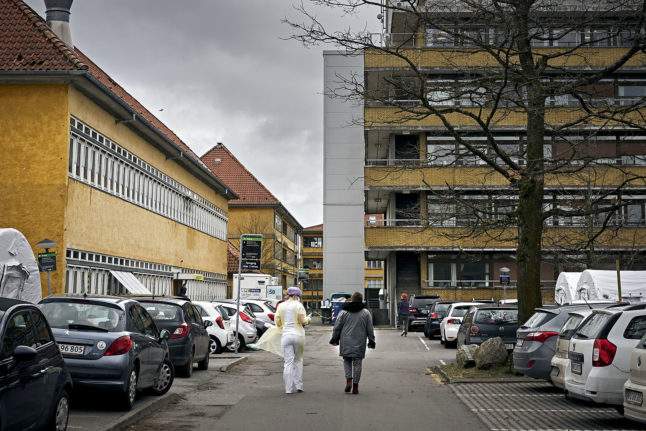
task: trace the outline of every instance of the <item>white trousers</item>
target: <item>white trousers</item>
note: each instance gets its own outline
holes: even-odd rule
[[[292,393],[294,387],[298,390],[303,390],[303,380],[302,382],[303,364],[302,359],[303,351],[304,337],[291,334],[287,334],[282,337],[281,342],[284,358],[284,370],[283,375],[286,393]]]

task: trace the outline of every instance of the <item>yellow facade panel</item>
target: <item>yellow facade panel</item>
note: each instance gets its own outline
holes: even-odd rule
[[[109,255],[120,256],[222,274],[226,274],[227,250],[226,242],[215,238],[98,190],[71,179],[68,190],[68,201],[65,227],[67,235],[67,246],[73,249],[88,250]]]
[[[30,243],[35,254],[45,251],[35,245],[46,238],[56,241],[58,245],[49,251],[57,252],[57,271],[50,272],[52,292],[63,291],[65,268],[65,242],[64,219],[67,197],[67,158],[58,155],[67,154],[69,146],[69,118],[68,85],[0,85],[0,159],[3,165],[0,174],[0,227],[12,227],[22,232]],[[41,273],[41,282],[44,296],[47,292],[46,275]]]

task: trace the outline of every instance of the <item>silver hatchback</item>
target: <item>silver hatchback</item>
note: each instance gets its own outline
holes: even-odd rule
[[[118,407],[128,410],[133,406],[138,390],[149,389],[154,395],[162,395],[170,389],[174,378],[174,369],[169,359],[167,340],[170,335],[165,329],[160,332],[148,312],[136,300],[118,297],[90,296],[69,296],[53,296],[43,299],[39,305],[51,326],[54,337],[72,377],[74,389],[99,390],[111,390],[117,393]]]

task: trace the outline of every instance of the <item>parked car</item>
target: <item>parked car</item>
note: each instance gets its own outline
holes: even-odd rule
[[[624,416],[629,419],[640,422],[646,423],[646,406],[644,403],[644,394],[646,394],[646,335],[644,335],[632,350],[630,361],[630,377],[624,384],[624,398],[623,402]]]
[[[441,300],[441,298],[437,295],[420,295],[416,296],[412,296],[409,302],[409,318],[408,329],[409,331],[418,330],[423,330],[425,325],[427,316],[430,314],[430,310],[433,304]]]
[[[256,319],[256,325],[259,338],[268,329],[274,326],[274,318],[276,311],[271,301],[263,300],[249,299],[245,298],[244,300],[241,300],[241,304],[243,304],[250,308]]]
[[[510,306],[492,306],[489,304],[484,304],[470,307],[467,313],[464,317],[458,331],[457,340],[457,346],[472,344],[479,345],[491,338],[500,337],[508,351],[513,350],[516,342],[516,332],[518,328],[518,309]]]
[[[54,429],[63,431],[67,428],[69,409],[69,398],[72,387],[72,380],[63,358],[56,345],[54,337],[45,317],[37,306],[27,302],[6,298],[0,298],[0,430]]]
[[[162,395],[170,389],[174,378],[174,369],[169,359],[169,351],[167,340],[170,334],[165,330],[159,331],[151,316],[137,301],[128,298],[101,296],[54,295],[42,300],[39,305],[50,324],[56,341],[71,375],[75,390],[111,390],[118,394],[117,400],[120,407],[127,410],[132,408],[138,391],[146,389],[155,395]]]
[[[569,352],[570,366],[565,375],[565,389],[570,397],[600,403],[624,406],[624,383],[630,378],[630,362],[633,349],[646,332],[646,303],[624,307],[594,310],[579,327],[570,341]]]
[[[234,339],[233,330],[230,329],[229,324],[225,325],[225,321],[222,316],[222,314],[227,314],[225,311],[220,309],[207,301],[193,301],[193,304],[196,308],[204,321],[210,321],[214,323],[207,328],[210,339],[209,349],[211,354],[220,354],[228,345],[232,344]],[[229,320],[227,315],[227,322]]]
[[[426,318],[424,329],[424,334],[427,338],[431,339],[435,337],[440,335],[440,324],[444,317],[450,305],[459,301],[446,301],[442,300],[434,303],[429,311],[429,313]]]
[[[238,332],[237,337],[239,349],[245,349],[246,345],[254,342],[257,338],[257,330],[255,324],[255,318],[252,318],[247,308],[241,307],[240,317],[238,321]],[[237,308],[235,302],[224,300],[213,301],[213,303],[222,307],[227,313],[230,319],[231,328],[236,334],[236,318]],[[235,345],[233,347],[235,350]]]
[[[190,377],[193,371],[193,364],[197,361],[199,370],[208,370],[210,351],[209,352],[210,338],[206,328],[213,325],[211,321],[204,322],[200,314],[193,305],[190,300],[184,297],[165,297],[138,297],[137,299],[151,315],[159,328],[168,330],[171,334],[168,342],[170,353],[170,358],[179,375]]]
[[[476,305],[480,305],[479,303],[465,302],[455,302],[450,305],[443,320],[440,322],[440,333],[441,337],[440,342],[447,348],[455,346],[457,342],[457,335],[462,319],[466,314],[471,306]]]
[[[556,339],[555,349],[555,353],[551,360],[550,380],[557,388],[565,389],[565,375],[566,371],[570,366],[570,360],[568,356],[569,344],[572,337],[584,319],[592,313],[592,309],[584,309],[586,310],[570,311],[567,319],[561,328]]]
[[[555,353],[556,347],[556,339],[561,328],[569,316],[569,312],[585,309],[589,309],[593,306],[585,304],[558,306],[545,306],[535,309],[535,313],[517,330],[517,341],[513,353],[514,368],[516,372],[533,378],[549,380],[551,371],[551,360]],[[609,303],[594,303],[595,307],[606,307],[613,304]]]

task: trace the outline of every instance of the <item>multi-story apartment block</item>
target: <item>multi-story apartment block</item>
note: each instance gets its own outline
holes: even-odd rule
[[[257,179],[253,176],[231,152],[223,144],[219,143],[200,158],[215,175],[227,184],[240,197],[229,201],[229,241],[239,250],[240,236],[244,234],[263,234],[261,272],[279,278],[281,284],[284,288],[297,285],[297,272],[301,262],[301,236],[303,228],[276,197]]]
[[[185,283],[189,297],[206,300],[226,296],[228,200],[238,197],[203,164],[185,143],[87,56],[72,45],[68,11],[58,7],[48,10],[47,23],[21,0],[0,0],[0,195],[0,226],[16,228],[24,233],[35,253],[42,252],[35,244],[46,238],[56,241],[57,269],[51,272],[51,292],[118,294],[134,290],[166,294],[179,293]],[[45,295],[45,278],[41,277]]]
[[[313,303],[313,307],[318,307],[323,299],[323,224],[303,228],[303,247],[302,251],[303,259],[302,267],[309,270],[309,280],[304,284],[303,299],[304,301]]]
[[[614,3],[604,9],[596,2],[566,2],[536,7],[529,21],[529,37],[520,41],[514,39],[512,14],[497,13],[490,3],[402,1],[384,0],[384,32],[374,47],[365,49],[361,62],[345,53],[324,53],[328,95],[348,67],[362,68],[364,73],[345,81],[345,91],[354,84],[363,96],[363,105],[349,100],[345,105],[354,119],[363,119],[364,214],[382,214],[384,223],[366,223],[364,231],[366,260],[385,260],[390,309],[400,294],[439,293],[447,298],[502,297],[499,280],[500,268],[508,268],[512,282],[506,297],[515,297],[514,285],[517,277],[518,220],[506,216],[519,208],[518,178],[508,175],[512,170],[522,175],[540,160],[540,180],[544,182],[542,236],[540,279],[546,301],[560,271],[584,267],[614,267],[617,258],[623,267],[635,269],[645,266],[646,226],[646,133],[641,110],[646,92],[646,69],[639,51],[638,22],[628,2]],[[522,54],[531,50],[545,97],[544,110],[529,110],[530,83],[518,79]],[[528,131],[528,119],[538,112],[545,117],[544,129]],[[529,140],[542,139],[542,150],[528,155]],[[325,109],[326,125],[334,124],[338,110]],[[334,150],[334,127],[325,139],[326,152]],[[635,56],[625,63],[617,63],[628,53]],[[347,133],[338,121],[337,134]]]

